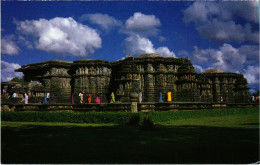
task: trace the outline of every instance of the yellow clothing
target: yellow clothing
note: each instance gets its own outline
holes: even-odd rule
[[[168,92],[167,95],[168,95],[167,100],[169,102],[173,101],[172,100],[171,96],[171,92]]]

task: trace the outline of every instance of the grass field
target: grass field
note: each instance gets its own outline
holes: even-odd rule
[[[44,163],[48,164],[57,163],[81,163],[85,164],[96,163],[106,163],[113,164],[118,163],[123,164],[136,163],[140,164],[149,163],[167,163],[171,164],[186,163],[213,163],[217,164],[222,163],[254,163],[259,161],[259,111],[247,109],[248,112],[232,113],[215,116],[211,114],[198,117],[184,117],[177,120],[172,119],[156,122],[154,130],[142,130],[140,126],[133,126],[114,124],[58,123],[56,122],[31,122],[1,121],[2,145],[1,163],[10,163],[14,164],[21,163]],[[151,114],[152,119],[157,117],[161,114]]]

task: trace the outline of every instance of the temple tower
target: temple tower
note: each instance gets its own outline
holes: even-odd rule
[[[247,87],[247,81],[241,74],[237,79],[235,83],[235,102],[244,103],[246,103],[250,101],[250,96],[249,91]]]
[[[108,102],[109,98],[108,97],[108,92],[110,80],[111,72],[111,68],[109,63],[105,61],[99,60],[81,60],[77,61],[74,61],[72,67],[72,94],[77,104],[78,101],[79,103],[79,93],[83,91],[86,95],[86,99],[88,97],[88,93],[92,95],[92,103],[94,103],[98,93],[99,96],[102,103],[103,102]]]
[[[178,70],[178,78],[179,76],[177,83],[177,96],[176,100],[178,101],[185,102],[196,102],[200,101],[200,91],[197,86],[197,74],[189,59],[182,59],[183,63]]]

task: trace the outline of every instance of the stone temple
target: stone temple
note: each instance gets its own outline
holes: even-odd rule
[[[136,58],[132,57],[128,57],[122,60],[111,62],[100,60],[80,60],[72,62],[60,61],[57,60],[25,65],[15,71],[23,72],[26,84],[24,87],[28,93],[30,98],[29,102],[36,102],[40,100],[46,92],[54,94],[56,103],[71,103],[72,96],[77,104],[79,101],[79,92],[92,93],[92,102],[94,103],[97,92],[101,100],[101,103],[109,103],[111,92],[114,92],[117,102],[130,102],[132,95],[142,92],[143,102],[158,102],[161,92],[163,101],[167,101],[167,92],[172,92],[172,102],[206,102],[245,103],[250,103],[250,95],[247,86],[247,81],[242,74],[225,72],[215,69],[209,69],[200,74],[196,73],[192,64],[188,58],[183,58],[163,57],[158,54],[143,54]]]

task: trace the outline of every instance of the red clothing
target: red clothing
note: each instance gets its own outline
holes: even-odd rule
[[[92,95],[90,94],[89,93],[88,99],[88,103],[91,103],[91,99]]]
[[[96,99],[96,103],[100,103],[100,99],[97,95]]]
[[[72,94],[72,104],[74,104],[74,98]]]

